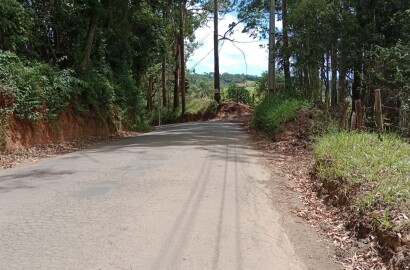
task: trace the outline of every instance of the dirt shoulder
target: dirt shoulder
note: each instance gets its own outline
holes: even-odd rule
[[[271,170],[273,175],[272,184],[273,203],[283,214],[283,227],[287,228],[299,255],[308,265],[309,269],[389,269],[378,253],[375,238],[371,236],[361,239],[357,239],[354,232],[346,229],[347,215],[341,209],[328,204],[317,195],[317,185],[310,175],[315,161],[312,152],[310,142],[293,129],[291,132],[285,130],[285,136],[277,136],[275,141],[263,133],[249,129],[249,122],[244,124],[244,128],[250,133],[250,144],[263,152],[263,160]]]
[[[39,145],[19,148],[10,150],[0,151],[0,170],[15,167],[22,164],[38,162],[37,161],[42,158],[51,157],[76,151],[100,144],[119,140],[124,138],[137,136],[140,133],[134,132],[119,132],[109,135],[91,136],[81,139],[68,140],[64,142],[58,143],[43,144]]]

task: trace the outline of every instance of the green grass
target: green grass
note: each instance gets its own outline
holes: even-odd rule
[[[333,182],[337,186],[339,193],[345,196],[354,213],[363,218],[367,218],[381,229],[391,231],[409,231],[410,222],[404,218],[399,222],[400,218],[403,214],[410,219],[410,145],[394,135],[383,135],[382,140],[374,133],[334,132],[325,135],[318,139],[314,146],[314,152],[317,159],[316,171],[320,179]]]
[[[187,100],[186,107],[186,114],[203,114],[209,111],[215,110],[218,104],[214,100],[207,98],[193,98]],[[170,123],[174,122],[177,118],[181,116],[182,113],[181,106],[176,110],[170,109],[169,111],[167,107],[161,107],[161,123]],[[155,105],[150,118],[150,123],[155,122],[158,118],[158,110]]]
[[[281,96],[277,96],[270,99],[263,100],[260,104],[255,107],[252,123],[253,127],[260,130],[273,135],[278,132],[280,132],[282,128],[282,124],[295,118],[296,116],[296,111],[301,108],[307,107],[307,103],[303,101],[294,98],[290,98]]]

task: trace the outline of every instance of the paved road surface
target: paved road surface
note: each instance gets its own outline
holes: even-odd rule
[[[288,238],[278,221],[280,215],[274,210],[267,185],[269,174],[259,163],[258,153],[246,145],[246,136],[236,124],[216,122],[200,122],[165,126],[151,133],[82,151],[43,160],[36,164],[0,171],[0,269],[213,269],[268,269],[283,270],[305,269],[305,265],[298,259]]]

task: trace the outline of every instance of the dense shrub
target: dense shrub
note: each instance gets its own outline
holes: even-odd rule
[[[7,108],[2,108],[22,119],[35,120],[43,118],[55,118],[68,104],[70,99],[74,94],[78,94],[79,87],[85,83],[75,77],[74,71],[66,69],[61,70],[44,63],[34,61],[30,62],[22,60],[12,53],[0,51],[0,84],[4,92],[14,97],[13,104],[7,104]]]
[[[274,134],[280,131],[282,127],[282,123],[293,119],[296,115],[296,111],[301,108],[307,106],[305,102],[297,99],[284,96],[275,96],[275,97],[268,99],[263,100],[260,104],[255,107],[252,123],[253,127],[263,131],[270,134]]]

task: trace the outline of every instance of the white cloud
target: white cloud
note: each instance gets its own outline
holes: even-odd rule
[[[220,50],[219,56],[220,60],[220,72],[239,73],[243,73],[255,75],[260,75],[263,71],[267,70],[268,60],[268,55],[266,49],[261,49],[260,45],[268,43],[265,41],[261,41],[251,38],[246,34],[242,33],[243,25],[241,24],[235,27],[235,33],[228,38],[237,41],[235,45],[231,42],[227,40],[219,42]],[[198,29],[195,33],[198,42],[203,43],[203,45],[195,51],[188,61],[188,68],[194,68],[197,73],[209,72],[213,72],[214,63],[213,42],[213,22],[209,22],[208,25]],[[229,27],[232,22],[238,22],[237,18],[231,14],[226,14],[219,22],[218,30],[220,35],[223,35]],[[245,54],[247,69],[246,66],[243,53]]]

